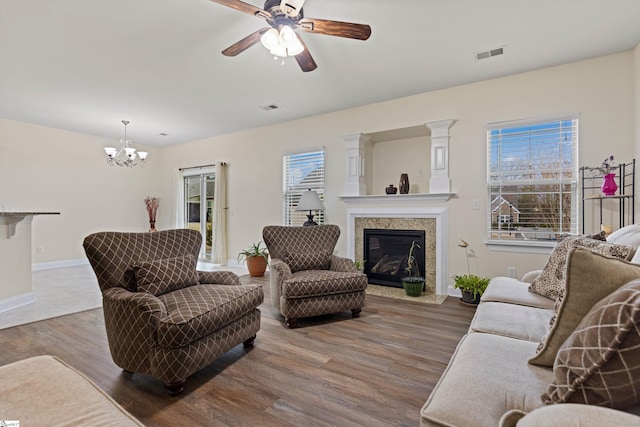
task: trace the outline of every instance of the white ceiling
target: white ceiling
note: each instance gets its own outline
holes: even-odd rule
[[[640,42],[640,0],[306,0],[304,16],[369,24],[373,32],[369,40],[362,41],[315,34],[301,33],[319,68],[304,74],[292,57],[282,67],[259,43],[232,59],[219,52],[265,25],[265,21],[206,0],[0,0],[0,117],[116,139],[122,138],[122,119],[129,120],[128,135],[135,143],[165,146],[222,134],[540,68],[632,49]],[[476,52],[504,46],[505,55],[477,62],[474,56]],[[280,108],[266,112],[258,107],[276,103]],[[247,0],[251,5],[263,7],[261,0]]]

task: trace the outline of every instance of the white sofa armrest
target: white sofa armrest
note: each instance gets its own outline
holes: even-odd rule
[[[626,412],[593,405],[563,403],[542,407],[527,413],[517,410],[512,410],[505,413],[500,420],[499,427],[555,427],[578,426],[625,426],[640,425],[640,417]]]
[[[524,274],[521,280],[522,282],[531,283],[532,283],[535,278],[539,276],[542,271],[543,270],[534,270]]]

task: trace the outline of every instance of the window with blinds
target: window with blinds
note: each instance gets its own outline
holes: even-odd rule
[[[488,125],[487,134],[488,156],[487,164],[488,172],[488,240],[519,243],[536,243],[556,240],[560,233],[576,233],[578,228],[577,210],[578,144],[578,117],[570,117],[533,121],[504,122]]]
[[[302,194],[304,191],[313,190],[317,192],[321,200],[324,200],[324,151],[310,152],[286,156],[283,159],[283,224],[290,226],[301,226],[307,219],[308,212],[303,212],[295,211]],[[314,220],[319,224],[324,224],[324,211],[312,212],[315,215]]]

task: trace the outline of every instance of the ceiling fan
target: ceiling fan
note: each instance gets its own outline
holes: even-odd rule
[[[221,4],[251,15],[265,19],[270,26],[258,30],[222,51],[223,55],[232,57],[239,54],[260,41],[276,57],[294,56],[302,71],[307,72],[317,69],[317,65],[300,36],[294,30],[298,28],[306,32],[363,40],[367,40],[371,34],[371,29],[369,25],[310,18],[304,18],[302,6],[306,0],[266,0],[262,9],[239,0],[210,0],[216,3]]]

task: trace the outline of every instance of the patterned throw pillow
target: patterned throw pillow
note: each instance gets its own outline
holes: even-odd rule
[[[198,274],[195,267],[196,263],[193,255],[136,263],[134,266],[135,275],[138,291],[149,293],[157,296],[193,285],[198,283]]]
[[[559,237],[558,241],[540,275],[534,279],[529,287],[529,291],[536,293],[551,299],[557,299],[562,288],[564,288],[565,282],[565,270],[568,252],[571,248],[578,247],[584,247],[601,254],[622,259],[629,259],[633,254],[632,248],[625,246],[610,244],[604,241],[593,239],[592,236],[576,236],[564,235]]]
[[[538,347],[536,355],[529,359],[529,363],[543,366],[552,367],[559,349],[579,323],[597,302],[633,279],[640,277],[640,266],[629,262],[596,254],[585,248],[578,247],[570,250],[568,257],[566,272],[566,285],[556,302],[548,333],[542,340]]]
[[[589,312],[559,350],[554,366],[554,381],[542,397],[545,404],[564,403],[579,403],[623,409],[640,403],[640,315],[640,279],[635,279],[598,302]]]
[[[288,255],[286,262],[289,266],[292,272],[307,270],[325,270],[329,269],[330,261],[330,257],[327,252],[321,251],[322,252],[298,253],[293,253]]]

